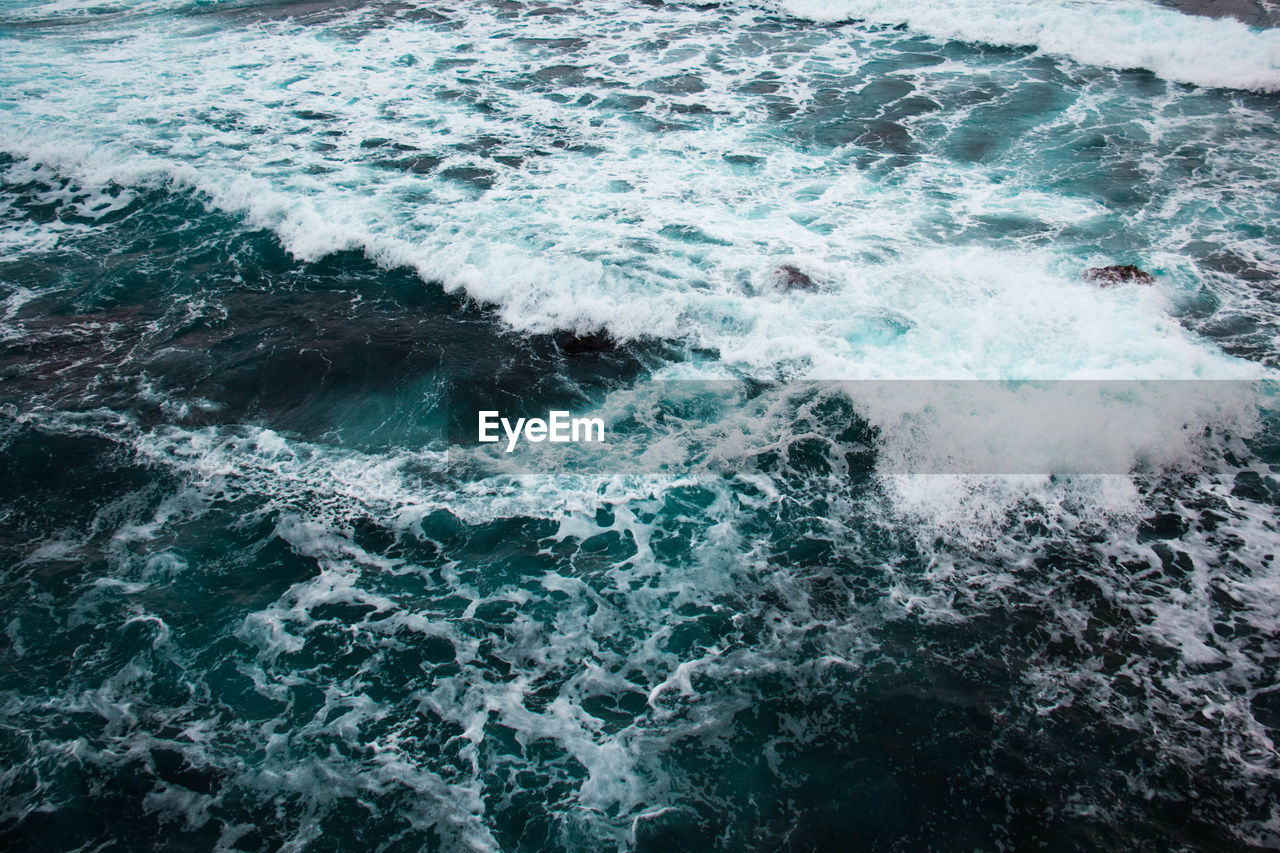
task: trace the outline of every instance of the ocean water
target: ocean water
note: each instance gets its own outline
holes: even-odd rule
[[[17,850],[1235,850],[1280,846],[1280,405],[1280,34],[1265,13],[1217,18],[1139,0],[872,0],[301,2],[2,0],[0,26],[0,847]],[[604,418],[611,441],[528,456],[475,444],[474,411],[488,407],[533,416],[557,407]],[[1058,422],[1084,425],[1045,466],[982,455],[1033,448]],[[1101,288],[1080,273],[1106,263],[1141,265],[1156,283]],[[786,288],[781,265],[803,270],[813,287]],[[1049,414],[1034,389],[1067,389]]]

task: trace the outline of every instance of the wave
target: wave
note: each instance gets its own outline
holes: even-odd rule
[[[483,5],[455,21],[473,33],[496,31],[509,49],[476,53],[453,29],[374,19],[376,9],[353,12],[342,30],[358,49],[335,51],[323,29],[287,22],[187,36],[181,25],[163,22],[107,45],[13,40],[15,60],[1,75],[15,90],[47,75],[59,82],[57,98],[26,94],[0,120],[0,149],[52,166],[90,186],[159,183],[198,190],[216,206],[272,230],[299,259],[358,248],[383,265],[407,267],[494,307],[503,320],[520,331],[605,329],[620,340],[657,336],[719,354],[717,369],[782,378],[1243,378],[1249,371],[1170,319],[1179,301],[1203,286],[1203,272],[1182,248],[1190,241],[1240,244],[1239,221],[1271,222],[1273,195],[1249,169],[1274,140],[1271,120],[1257,104],[1229,105],[1213,93],[1168,93],[1156,111],[1134,115],[1131,84],[1073,80],[1057,71],[972,53],[959,63],[907,33],[779,32],[758,14],[709,32],[707,11],[624,6],[509,22]],[[1079,281],[1080,270],[1118,254],[1137,255],[1162,275],[1159,288],[1102,290]],[[1183,216],[1160,205],[1182,189],[1206,193],[1227,185],[1255,188]],[[1214,51],[1235,32],[1270,40],[1229,21],[1195,20],[1126,5],[1171,27],[1210,27]],[[771,282],[782,263],[802,266],[817,285],[811,292],[785,292]],[[1027,9],[1022,26],[1048,31],[1064,12]],[[790,5],[818,17],[889,7]],[[154,95],[141,104],[126,65],[156,81]],[[966,5],[944,2],[924,14],[961,22]],[[891,67],[880,88],[866,84],[869,62]],[[1091,5],[1078,19],[1102,30]],[[764,53],[772,56],[770,77],[759,77]],[[1252,240],[1274,255],[1264,233]]]
[[[501,220],[527,219],[520,231],[541,220],[504,204],[472,221],[460,217],[447,239],[421,242],[396,229],[379,229],[359,200],[340,191],[326,197],[296,193],[267,181],[148,158],[114,165],[82,150],[44,145],[27,153],[85,181],[144,186],[165,185],[201,194],[214,208],[243,215],[248,226],[271,229],[294,256],[305,261],[354,248],[386,268],[404,267],[493,308],[505,324],[521,332],[604,329],[618,339],[662,338],[719,354],[713,361],[670,378],[714,379],[747,374],[767,379],[1254,379],[1269,375],[1263,367],[1225,355],[1209,342],[1169,321],[1170,296],[1156,289],[1105,290],[1078,280],[1078,268],[1053,249],[916,246],[909,256],[892,255],[870,264],[832,254],[799,255],[823,284],[815,292],[787,293],[773,288],[768,277],[779,256],[735,240],[697,252],[701,268],[674,254],[663,261],[668,271],[612,269],[557,245],[544,255],[503,240]],[[625,242],[635,223],[583,222],[583,240]],[[898,195],[899,213],[912,204],[919,185],[907,184]],[[877,227],[875,210],[866,211],[867,227]],[[746,225],[729,220],[724,231]],[[662,219],[644,226],[658,231]]]
[[[1213,19],[1188,15],[1139,0],[1076,0],[1043,4],[1032,0],[944,0],[906,3],[887,0],[777,0],[772,8],[797,17],[824,22],[859,20],[880,24],[901,25],[931,37],[1010,47],[1032,47],[1085,64],[1116,69],[1146,69],[1167,80],[1190,85],[1280,92],[1280,29],[1260,30],[1231,19]]]

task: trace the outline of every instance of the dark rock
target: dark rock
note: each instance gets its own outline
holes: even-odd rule
[[[1155,279],[1151,274],[1133,265],[1114,265],[1102,267],[1086,269],[1082,277],[1087,281],[1094,282],[1103,287],[1129,283],[1148,285],[1154,284]]]
[[[613,351],[617,348],[618,344],[611,336],[603,332],[596,332],[581,334],[563,332],[556,335],[556,344],[563,354],[567,356],[574,356]]]
[[[799,289],[804,290],[813,290],[816,286],[811,277],[793,265],[785,264],[779,266],[774,272],[774,281],[783,288],[789,290]]]

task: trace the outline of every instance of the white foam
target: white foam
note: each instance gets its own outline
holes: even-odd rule
[[[1095,66],[1120,69],[1143,68],[1171,81],[1195,85],[1275,92],[1280,89],[1280,29],[1258,30],[1234,20],[1188,15],[1142,0],[1058,0],[1054,3],[1031,0],[936,0],[924,4],[879,0],[776,0],[775,8],[807,19],[832,22],[854,19],[883,24],[905,24],[913,30],[932,37],[1006,46],[1026,46]]]
[[[245,213],[251,225],[272,228],[299,259],[357,247],[384,264],[403,264],[496,307],[505,321],[524,330],[605,327],[623,339],[649,334],[720,350],[725,361],[748,371],[822,377],[906,376],[911,377],[1203,376],[1225,366],[1212,351],[1168,322],[1160,295],[1097,291],[1076,281],[1080,262],[1056,250],[938,247],[934,234],[939,220],[1030,213],[1056,228],[1086,225],[1106,210],[1068,195],[1049,193],[983,167],[960,166],[932,157],[902,168],[896,181],[880,181],[773,135],[757,104],[733,89],[759,69],[753,56],[731,53],[736,33],[707,34],[700,11],[667,9],[659,16],[623,7],[598,16],[505,23],[478,9],[457,33],[403,23],[377,30],[345,47],[291,23],[205,34],[194,40],[159,24],[129,30],[129,38],[87,52],[68,42],[77,62],[60,63],[46,41],[9,67],[20,107],[0,118],[0,138],[8,151],[55,165],[88,185],[165,183],[206,193],[218,207]],[[469,38],[579,36],[592,40],[574,60],[636,88],[652,78],[697,68],[711,38],[724,71],[702,71],[707,90],[695,99],[725,113],[728,120],[660,136],[621,118],[594,121],[590,112],[531,93],[480,84],[480,93],[503,103],[497,115],[429,96],[435,90],[530,73],[557,58],[518,50],[475,53],[464,49]],[[384,137],[444,155],[441,169],[481,163],[450,146],[490,134],[528,164],[496,175],[494,187],[479,195],[451,180],[370,166],[361,139]],[[773,63],[802,104],[812,64],[826,73],[846,73],[871,56],[892,54],[906,35],[858,34],[862,43],[825,35],[803,64]],[[780,262],[800,263],[824,285],[820,294],[784,294],[768,288],[772,270]],[[670,37],[693,52],[676,61],[636,53],[620,64],[611,58],[636,35]],[[456,72],[400,63],[403,55],[473,59],[478,65]],[[528,155],[555,142],[590,143],[604,153]],[[761,159],[755,172],[739,175],[722,157],[745,152]],[[56,92],[22,93],[27,78],[46,75],[60,82]],[[143,103],[132,97],[138,67],[158,86]],[[311,150],[322,128],[342,130],[331,153]],[[339,117],[334,123],[309,123],[293,114],[304,109]],[[695,226],[712,242],[683,241],[670,230]],[[192,115],[211,109],[224,118],[213,125]],[[637,117],[670,117],[650,106]],[[922,71],[921,84],[943,72]],[[583,94],[608,94],[584,84]]]
[[[1123,129],[1227,152],[1189,185],[1243,186],[1247,191],[1184,215],[1173,191],[1126,219],[1057,179],[1043,148],[1080,141],[1039,128],[991,163],[958,163],[939,151],[970,105],[900,123],[921,153],[885,171],[857,166],[857,145],[825,146],[783,136],[761,102],[736,87],[768,69],[797,110],[813,108],[824,86],[849,88],[864,63],[921,48],[916,34],[869,27],[807,28],[802,42],[778,44],[745,29],[759,14],[610,4],[579,14],[509,20],[476,3],[447,28],[352,15],[341,33],[282,23],[216,31],[156,17],[90,44],[59,34],[6,42],[12,57],[0,70],[11,109],[0,112],[0,146],[90,184],[189,189],[275,233],[299,259],[354,248],[490,303],[517,330],[603,327],[624,340],[651,334],[718,351],[717,359],[671,367],[664,378],[1254,378],[1264,371],[1225,355],[1173,319],[1177,303],[1205,280],[1178,252],[1186,236],[1275,218],[1266,184],[1234,184],[1251,163],[1272,163],[1265,119],[1216,94],[1167,88]],[[580,800],[604,814],[649,811],[645,758],[661,751],[640,726],[613,733],[571,700],[635,690],[679,734],[713,730],[752,700],[734,685],[799,658],[857,667],[885,620],[955,621],[1032,602],[1066,635],[1089,617],[1064,596],[1074,572],[1034,563],[1045,542],[1084,543],[1089,570],[1154,642],[1176,651],[1176,666],[1139,675],[1145,706],[1125,705],[1115,672],[1060,671],[1042,657],[1030,673],[1046,711],[1088,700],[1112,715],[1177,726],[1185,703],[1223,695],[1253,658],[1211,636],[1211,578],[1233,585],[1261,631],[1275,625],[1275,571],[1245,577],[1206,542],[1191,594],[1167,584],[1148,592],[1107,559],[1159,563],[1151,546],[1132,544],[1148,498],[1139,475],[1078,479],[901,475],[891,467],[864,495],[836,474],[804,480],[791,470],[699,481],[696,512],[672,498],[692,481],[665,475],[528,475],[453,480],[439,450],[365,454],[303,442],[255,428],[131,432],[117,421],[102,430],[131,438],[140,459],[180,475],[192,506],[248,501],[317,573],[242,622],[264,696],[288,695],[287,656],[304,652],[321,603],[365,602],[387,618],[377,637],[399,628],[449,640],[457,672],[414,699],[456,728],[475,775],[448,785],[390,742],[381,769],[291,761],[284,737],[263,737],[272,759],[261,780],[321,801],[369,786],[404,786],[449,805],[471,847],[496,847],[484,824],[479,773],[494,719],[523,745],[547,738],[575,762]],[[936,37],[1024,45],[1108,67],[1148,67],[1176,81],[1275,89],[1274,35],[1131,4],[970,4],[944,1],[905,9],[880,3],[786,5],[796,14],[882,17]],[[486,604],[555,604],[554,622],[518,613],[501,650],[530,669],[508,681],[481,666],[478,640],[389,602],[368,580],[416,567],[364,551],[349,530],[369,519],[403,537],[423,536],[437,511],[474,526],[514,517],[556,522],[540,547],[568,549],[604,531],[635,541],[635,555],[603,566],[584,557],[524,585],[481,591],[474,567],[437,567],[472,617]],[[769,532],[784,511],[821,506],[813,535],[866,555],[848,519],[901,536],[924,566],[879,565],[871,593],[824,617],[806,596],[802,569],[778,557]],[[777,395],[709,424],[678,425],[626,451],[655,465],[699,454],[735,461],[785,449],[791,411]],[[1088,241],[1123,224],[1159,266],[1157,287],[1099,289],[1078,279],[1082,266],[1106,261]],[[1034,77],[1023,58],[952,60],[895,76],[940,99],[952,87],[1014,88]],[[757,639],[730,650],[667,647],[686,605],[709,609],[741,601],[745,619],[769,620]],[[376,165],[362,141],[378,137],[412,145],[452,166],[495,168],[492,188]],[[1134,94],[1117,74],[1066,92],[1074,106],[1048,121],[1050,131],[1132,114]],[[870,408],[888,455],[949,446],[944,426],[909,420],[912,408],[880,399]],[[609,117],[575,103],[704,67],[705,93],[670,97]],[[567,61],[550,50],[520,47],[512,36],[583,39],[573,61],[614,84],[567,83],[550,93],[519,87],[540,69]],[[381,707],[326,696],[326,710],[302,736],[357,732]],[[1265,508],[1243,502],[1234,519],[1250,571],[1277,534]],[[968,227],[1001,216],[1025,216],[1056,237],[1038,242],[974,238]],[[1178,471],[1195,470],[1196,446],[1148,447],[1139,431],[1126,452]],[[668,498],[687,552],[664,562],[646,545]],[[110,687],[79,699],[118,727],[131,723],[123,688]],[[459,147],[484,135],[524,163],[506,171]],[[666,108],[700,105],[720,113],[678,131],[656,133],[647,123],[679,119]],[[819,285],[813,292],[780,291],[772,273],[779,263],[798,263]],[[568,673],[555,703],[531,708],[537,676]],[[1191,677],[1177,668],[1220,660],[1233,664],[1228,675]],[[601,407],[620,418],[642,406],[620,394]],[[142,537],[172,521],[173,504],[133,532]],[[1258,745],[1257,725],[1230,731],[1233,744]],[[750,170],[734,169],[725,154],[758,157]],[[1221,703],[1247,721],[1239,690]],[[1197,426],[1232,411],[1190,411]],[[485,112],[445,91],[494,102]],[[1044,538],[1018,527],[1026,519],[1044,524]],[[1130,164],[1158,177],[1162,162]],[[1119,541],[1088,544],[1098,529]]]

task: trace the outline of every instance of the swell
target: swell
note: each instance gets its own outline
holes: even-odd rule
[[[923,4],[900,3],[889,0],[778,0],[773,8],[798,17],[827,22],[858,20],[880,24],[903,25],[930,37],[1009,47],[1028,47],[1085,64],[1114,69],[1145,69],[1167,80],[1193,85],[1273,92],[1280,90],[1280,31],[1262,30],[1229,18],[1215,20],[1187,15],[1140,0],[1077,0],[1073,2],[1036,3],[1019,0],[952,0]]]
[[[771,14],[615,5],[590,16],[567,8],[552,16],[484,4],[461,11],[439,7],[429,20],[374,7],[313,25],[282,21],[188,37],[189,22],[159,24],[106,44],[15,40],[14,92],[28,74],[60,81],[55,93],[20,95],[4,117],[4,149],[76,176],[87,186],[173,186],[190,190],[272,232],[300,260],[357,250],[388,269],[402,267],[493,307],[504,322],[523,333],[606,330],[616,339],[662,338],[713,354],[728,371],[774,377],[1009,377],[1234,375],[1241,365],[1166,323],[1170,315],[1207,329],[1221,306],[1249,316],[1248,342],[1216,334],[1249,360],[1271,362],[1276,313],[1264,295],[1280,264],[1274,246],[1276,191],[1260,168],[1275,142],[1270,97],[1171,88],[1158,81],[1080,68],[1043,57],[946,44],[878,27],[782,27]],[[1163,287],[1140,293],[1092,290],[1078,280],[1085,266],[1123,260],[1154,266]],[[160,88],[144,109],[117,69],[144,66]],[[817,286],[810,292],[784,292],[773,273],[781,265],[799,265]],[[470,38],[488,31],[510,50],[476,53]]]
[[[1163,470],[1103,478],[882,476],[838,445],[859,422],[846,401],[759,396],[783,426],[709,476],[472,476],[423,447],[434,383],[451,369],[434,346],[480,355],[453,376],[491,393],[627,399],[662,370],[837,373],[920,353],[908,372],[1235,371],[1210,345],[1173,325],[1166,296],[1195,296],[1210,320],[1236,289],[1270,287],[1269,218],[1232,243],[1241,208],[1195,194],[1240,177],[1253,210],[1270,210],[1259,102],[1172,93],[1152,128],[1123,112],[1138,83],[1118,74],[1079,80],[1042,57],[985,58],[966,48],[957,77],[930,78],[948,50],[887,33],[911,86],[860,90],[842,42],[823,42],[824,77],[752,78],[751,109],[774,110],[758,137],[717,136],[713,110],[735,107],[727,82],[707,95],[640,64],[627,74],[654,97],[635,134],[552,128],[615,93],[566,67],[595,56],[541,16],[523,21],[539,73],[532,98],[501,101],[487,79],[519,83],[505,66],[448,78],[440,149],[396,150],[407,123],[375,116],[381,107],[415,108],[396,84],[370,114],[346,110],[350,89],[288,93],[294,55],[318,46],[285,26],[280,45],[215,43],[201,73],[219,87],[254,86],[216,56],[267,58],[261,90],[286,100],[264,111],[197,115],[180,89],[143,117],[86,97],[54,122],[29,95],[6,190],[18,202],[5,315],[0,547],[6,566],[0,676],[0,839],[12,846],[70,849],[99,843],[263,849],[367,846],[372,831],[410,849],[688,849],[1033,847],[1047,837],[1108,849],[1276,844],[1277,690],[1275,422],[1248,444],[1215,436],[1206,455]],[[551,240],[514,258],[429,256],[449,236],[405,228],[389,198],[416,193],[409,210],[454,221],[495,193],[536,191],[548,169],[612,180],[597,151],[557,163],[553,141],[602,147],[625,170],[670,175],[724,202],[690,210],[610,189],[567,218],[574,232],[611,246],[642,237],[632,260],[676,269],[619,282],[566,262],[599,246]],[[1078,159],[1048,169],[1069,183],[1055,195],[999,165],[1044,141],[983,137],[983,104],[1033,106],[1048,92],[1027,74],[1092,92],[1120,117],[1049,138]],[[655,328],[719,350],[650,355],[639,345],[572,356],[545,332],[597,319],[621,338]],[[1168,290],[1099,292],[1077,280],[1080,265],[1136,246],[1159,261]],[[719,213],[798,173],[780,213],[741,223]],[[820,281],[817,293],[780,293],[767,279],[779,260],[802,262]],[[384,71],[433,45],[371,39],[364,59]],[[674,121],[693,143],[672,155],[626,160]],[[483,111],[515,102],[545,139],[528,143]],[[398,177],[389,196],[328,195],[310,168],[343,169],[338,176],[368,194]],[[740,423],[726,417],[693,439],[741,454]],[[509,221],[501,204],[455,233],[462,244]],[[760,232],[811,247],[804,260],[752,247]],[[1188,196],[1141,172],[1151,143]],[[760,49],[798,46],[767,20],[748,39]],[[887,230],[917,240],[895,255],[872,225],[889,215]],[[1163,214],[1174,203],[1205,204],[1192,224]],[[673,302],[644,298],[663,283],[681,293]],[[635,232],[609,230],[621,209]],[[332,81],[359,79],[338,60]],[[1261,326],[1268,305],[1242,306]],[[498,307],[477,312],[462,292]],[[680,43],[717,39],[715,26]],[[122,44],[103,66],[139,50]]]
[[[573,338],[512,334],[493,313],[424,281],[410,269],[380,267],[359,252],[336,252],[308,262],[291,258],[274,233],[253,227],[188,190],[84,186],[51,172],[20,165],[0,186],[9,209],[0,222],[3,233],[47,235],[51,240],[29,240],[0,261],[5,301],[0,327],[0,396],[9,407],[89,416],[105,410],[143,430],[170,422],[195,427],[247,423],[311,438],[322,436],[369,450],[442,443],[462,432],[461,413],[520,389],[530,406],[564,405],[634,381],[666,354],[658,343],[575,348]]]
[[[731,9],[740,5],[761,7],[802,19],[821,22],[859,21],[878,25],[905,26],[925,36],[1000,47],[1031,48],[1089,65],[1105,68],[1146,70],[1170,81],[1192,85],[1266,92],[1280,91],[1280,35],[1271,26],[1276,13],[1267,6],[1242,0],[1231,4],[1169,3],[1162,6],[1148,0],[1058,0],[1049,4],[1021,0],[949,0],[926,4],[906,4],[884,0],[740,0],[723,4],[697,4],[698,9]],[[192,6],[184,2],[98,3],[60,2],[34,3],[16,11],[9,23],[19,30],[80,24],[117,23],[170,13],[241,23],[288,20],[313,24],[331,21],[353,11],[377,7],[364,3],[323,4],[258,2]],[[686,4],[670,3],[667,9],[679,9]]]

